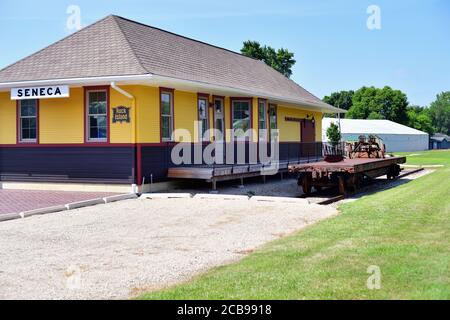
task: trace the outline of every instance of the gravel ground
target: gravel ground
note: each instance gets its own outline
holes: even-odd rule
[[[285,174],[282,180],[279,175],[268,177],[266,183],[263,183],[261,177],[253,178],[248,178],[244,180],[244,185],[240,186],[237,180],[218,182],[217,186],[219,194],[249,195],[266,196],[289,197],[299,197],[303,194],[297,183],[296,175],[287,175]],[[187,192],[192,194],[199,193],[207,193],[211,191],[211,187],[210,184],[199,182],[194,182],[194,184],[191,183],[189,187],[174,189],[168,192],[179,192],[183,193]]]
[[[295,197],[296,198],[303,197],[303,193],[301,189],[297,184],[297,180],[294,175],[288,176],[281,180],[278,176],[268,178],[266,184],[262,183],[260,178],[246,179],[243,187],[238,187],[237,181],[227,182],[223,182],[218,185],[218,193],[223,194],[248,195],[265,196]],[[429,169],[425,169],[420,171],[395,180],[387,180],[385,176],[377,178],[377,183],[362,187],[356,195],[350,195],[345,201],[351,201],[373,192],[388,189],[397,186],[433,172],[435,170]],[[311,203],[317,203],[340,195],[336,187],[332,189],[325,189],[319,193],[314,193],[306,199]],[[210,190],[207,184],[198,183],[195,189],[185,188],[169,191],[172,192],[188,192],[193,194],[201,192],[205,193]],[[403,174],[416,168],[402,171]],[[336,202],[335,206],[342,202]]]
[[[190,278],[196,274],[212,267],[237,260],[264,243],[300,229],[308,225],[337,214],[337,210],[329,206],[303,205],[292,203],[258,202],[243,200],[213,200],[189,199],[145,200],[137,199],[17,220],[0,223],[0,299],[120,299],[132,297],[142,292],[161,288]]]

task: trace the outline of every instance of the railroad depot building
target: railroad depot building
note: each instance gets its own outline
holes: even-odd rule
[[[171,150],[178,141],[187,144],[201,143],[204,147],[213,142],[238,143],[235,130],[253,129],[256,134],[248,134],[242,142],[248,150],[250,144],[278,139],[280,161],[294,161],[321,156],[322,113],[333,113],[339,110],[325,103],[295,83],[262,62],[234,52],[116,16],[111,15],[11,65],[0,71],[0,183],[70,183],[124,185],[140,185],[151,182],[165,182],[172,177],[169,171],[178,166],[171,159]],[[207,128],[217,130],[206,136],[200,134]],[[228,167],[229,176],[238,171]],[[212,168],[199,163],[198,168]],[[254,163],[246,156],[246,164]],[[251,169],[240,167],[241,173]],[[277,136],[270,133],[279,130]],[[199,130],[198,123],[204,124]]]

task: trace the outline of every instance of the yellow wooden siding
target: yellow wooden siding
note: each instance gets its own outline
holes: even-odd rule
[[[0,92],[0,144],[16,144],[16,102],[10,100],[10,92]]]
[[[160,111],[159,88],[143,86],[124,86],[123,89],[133,94],[136,100],[137,114],[137,143],[160,143]],[[134,122],[134,119],[130,120]]]
[[[66,99],[40,99],[40,143],[45,144],[62,144],[83,143],[85,138],[84,125],[85,121],[84,102],[84,88],[70,88],[70,98]],[[134,112],[131,100],[120,93],[111,88],[110,91],[110,121],[109,125],[111,143],[133,143],[133,136],[132,123],[120,122],[112,123],[113,112],[113,108],[120,106],[130,107],[130,113],[131,121],[134,121]],[[132,88],[123,88],[129,90]]]
[[[317,112],[315,112],[314,115],[315,118],[316,142],[321,142],[322,140],[322,125],[323,113]]]
[[[160,106],[159,87],[135,86],[120,86],[135,97],[135,110],[133,110],[132,100],[111,88],[110,93],[110,143],[134,143],[134,130],[136,130],[138,143],[160,143]],[[67,144],[84,142],[84,93],[83,88],[70,88],[70,99],[40,99],[39,125],[40,129],[40,144]],[[195,123],[198,119],[197,104],[197,93],[174,90],[174,119],[175,129],[184,129],[186,134],[176,135],[176,141],[198,141],[195,128]],[[316,141],[321,141],[321,127],[322,113],[316,112],[279,105],[277,111],[281,142],[296,142],[301,141],[300,132],[300,124],[296,122],[285,121],[285,117],[304,118],[308,116],[315,116]],[[10,100],[10,92],[0,92],[0,144],[16,144],[16,102]],[[113,108],[120,106],[130,107],[131,123],[112,123]],[[225,96],[224,107],[225,114],[224,121],[226,130],[231,128],[231,113],[230,98]],[[252,103],[252,125],[254,129],[258,130],[258,98],[254,97]],[[214,127],[214,109],[209,107],[209,119],[210,129]],[[258,134],[255,130],[253,134],[253,141],[257,141]],[[226,135],[226,141],[231,141],[229,131]],[[134,127],[135,115],[137,111],[137,121]]]
[[[197,109],[197,93],[186,92],[175,90],[174,109],[174,126],[176,131],[175,140],[176,142],[184,141],[182,142],[198,141],[198,127],[196,131],[194,127],[196,121],[198,120]]]
[[[135,120],[132,100],[121,93],[110,87],[110,143],[134,143],[134,132],[133,134],[134,127],[133,123]],[[113,109],[120,106],[124,106],[130,109],[130,123],[124,122],[119,122],[113,123]],[[137,94],[136,87],[128,86],[122,86],[124,87],[119,87],[134,96]]]
[[[39,103],[39,142],[43,144],[61,144],[84,143],[84,134],[83,130],[84,126],[84,113],[83,109],[84,103],[84,93],[82,88],[70,88],[70,98],[52,99],[41,99]]]
[[[321,131],[322,113],[316,112],[300,109],[295,108],[291,108],[279,105],[277,112],[278,119],[277,120],[280,137],[280,142],[296,142],[301,141],[300,124],[299,122],[289,121],[284,120],[286,117],[290,117],[302,119],[306,119],[308,115],[310,120],[314,115],[315,121],[315,136],[316,141],[321,141],[322,132]]]

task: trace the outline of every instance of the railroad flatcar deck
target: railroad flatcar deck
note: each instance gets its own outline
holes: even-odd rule
[[[298,172],[302,171],[307,172],[317,171],[359,173],[376,169],[389,166],[393,164],[401,164],[406,162],[406,157],[388,157],[384,158],[361,158],[349,159],[347,158],[342,161],[338,162],[330,162],[322,161],[311,163],[305,164],[291,165],[288,169],[292,172]]]
[[[345,194],[348,187],[356,189],[365,180],[375,178],[380,176],[387,175],[388,179],[392,179],[398,176],[401,170],[399,164],[406,163],[406,157],[388,157],[384,158],[363,158],[345,159],[339,162],[330,162],[322,161],[306,164],[289,165],[289,173],[299,173],[298,184],[302,186],[304,194],[309,194],[312,187],[319,190],[324,187],[338,186],[340,193]]]

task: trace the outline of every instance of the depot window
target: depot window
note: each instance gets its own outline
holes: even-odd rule
[[[108,120],[108,106],[107,99],[108,99],[106,90],[97,90],[95,91],[88,91],[87,94],[87,140],[91,142],[107,142]]]
[[[232,103],[232,126],[234,134],[234,137],[238,138],[249,137],[250,133],[251,125],[251,100],[233,100]]]
[[[266,140],[267,138],[267,114],[268,116],[267,107],[267,102],[264,100],[259,100],[258,107],[259,128],[259,139],[262,140]]]
[[[20,134],[19,141],[22,142],[28,142],[32,143],[37,142],[38,126],[38,100],[23,100],[19,102],[19,136]]]
[[[199,133],[202,141],[207,141],[210,139],[209,138],[206,133],[207,133],[208,128],[209,124],[208,117],[208,110],[209,100],[208,96],[199,96],[198,101],[198,109],[199,129]]]
[[[173,92],[167,91],[162,90],[160,95],[161,117],[161,141],[172,141],[173,127],[174,127],[173,122]]]

